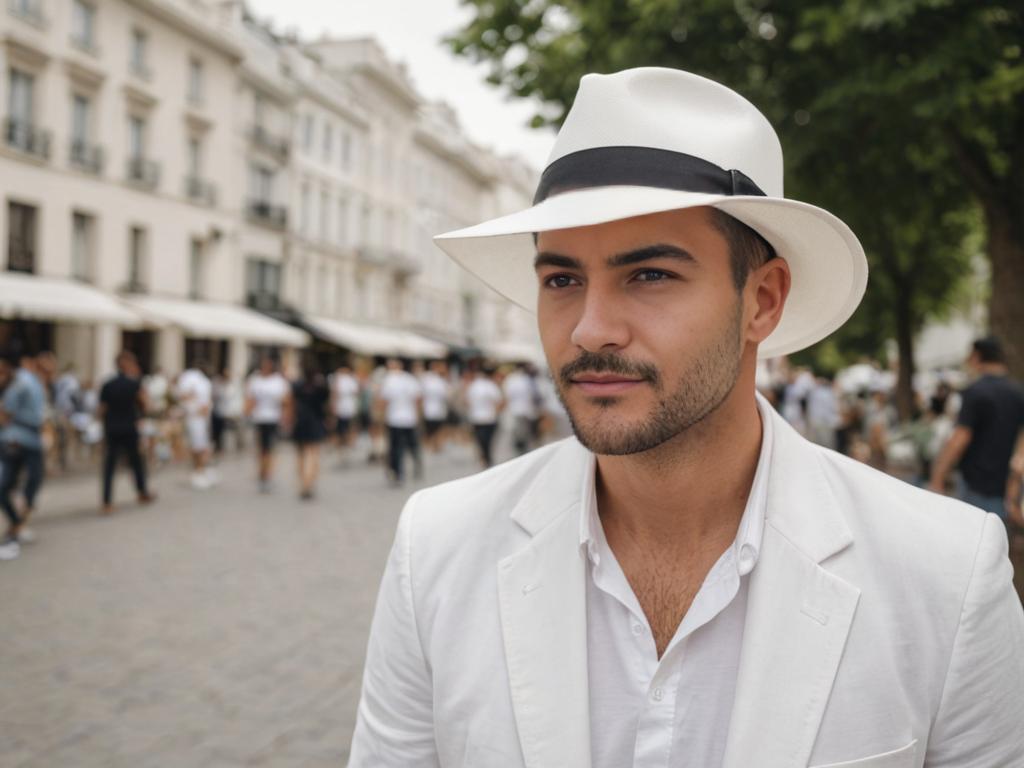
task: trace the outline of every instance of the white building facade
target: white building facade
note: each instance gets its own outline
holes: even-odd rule
[[[533,342],[532,320],[451,264],[429,239],[433,234],[528,205],[535,179],[531,170],[470,145],[445,107],[425,103],[402,68],[389,61],[373,40],[323,41],[309,45],[283,40],[248,17],[240,3],[213,4],[200,0],[11,0],[0,16],[0,106],[4,118],[0,146],[0,347],[50,348],[89,378],[107,374],[120,347],[135,348],[147,366],[175,372],[200,359],[240,374],[268,349],[293,353],[311,341],[305,330],[327,321],[348,324],[337,344],[373,353],[373,344],[344,343],[365,327],[367,339],[382,330],[411,331],[457,348]],[[441,355],[444,346],[407,346],[410,355]]]

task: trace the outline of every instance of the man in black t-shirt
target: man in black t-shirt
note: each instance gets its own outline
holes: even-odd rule
[[[1008,377],[1001,346],[996,338],[975,340],[967,365],[979,376],[962,394],[962,404],[956,427],[935,464],[931,484],[933,490],[943,493],[948,474],[955,465],[959,467],[963,483],[959,496],[966,502],[1007,519],[1008,509],[1007,499],[1010,462],[1024,429],[1024,390]]]
[[[147,489],[146,469],[139,448],[138,421],[146,410],[145,393],[141,385],[141,371],[134,354],[129,351],[122,351],[117,358],[118,374],[103,385],[100,395],[100,414],[103,420],[105,439],[105,453],[103,471],[103,514],[110,514],[113,510],[112,501],[113,477],[118,458],[123,452],[131,464],[140,503],[149,503],[155,498]]]

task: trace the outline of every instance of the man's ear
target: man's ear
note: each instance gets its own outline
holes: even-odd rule
[[[747,320],[745,327],[745,340],[759,344],[773,332],[780,322],[785,304],[791,285],[791,276],[787,261],[780,257],[775,257],[750,273],[744,291],[744,297]]]

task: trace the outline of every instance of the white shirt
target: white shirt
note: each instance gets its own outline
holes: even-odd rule
[[[423,374],[421,381],[423,392],[423,413],[425,419],[433,421],[444,421],[448,415],[448,400],[450,387],[447,381],[437,373],[431,371]]]
[[[209,379],[199,369],[188,369],[181,374],[177,383],[178,396],[182,399],[186,415],[191,418],[208,416],[212,402],[212,385]]]
[[[279,373],[275,372],[269,375],[264,375],[258,372],[250,376],[247,385],[247,394],[253,401],[252,421],[258,424],[277,424],[281,421],[284,401],[290,390],[290,386],[287,380]]]
[[[335,396],[335,415],[340,418],[349,419],[355,417],[358,411],[358,404],[359,384],[355,377],[346,373],[338,373],[332,379],[332,384]]]
[[[414,375],[405,371],[397,370],[387,372],[382,382],[379,395],[387,404],[385,418],[386,426],[400,428],[414,428],[418,423],[417,402],[422,395],[422,389],[419,382]]]
[[[761,451],[752,487],[734,542],[713,565],[660,661],[651,630],[637,599],[606,540],[598,513],[594,485],[595,466],[592,462],[585,480],[581,518],[580,543],[587,551],[591,575],[587,582],[588,650],[592,768],[709,768],[722,765],[731,715],[744,628],[749,574],[757,562],[764,526],[772,438],[770,415],[762,413],[763,433]]]
[[[507,376],[504,383],[504,393],[508,403],[508,411],[511,416],[533,419],[537,417],[536,397],[538,393],[533,381],[525,372],[517,370]]]
[[[502,402],[503,396],[501,391],[495,382],[488,378],[475,378],[467,389],[466,395],[468,403],[468,419],[471,424],[478,425],[493,424],[497,422],[498,405]]]

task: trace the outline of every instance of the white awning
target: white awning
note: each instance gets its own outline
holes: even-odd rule
[[[447,346],[407,330],[360,324],[328,318],[307,316],[304,321],[320,335],[339,346],[349,349],[358,354],[418,358],[445,358],[448,353]]]
[[[0,318],[58,322],[95,323],[108,322],[127,327],[139,327],[144,324],[142,318],[122,305],[116,298],[92,286],[77,281],[12,272],[2,272],[0,276]]]
[[[522,362],[531,363],[542,368],[547,368],[545,356],[539,342],[535,344],[523,341],[506,341],[492,343],[484,347],[484,352],[496,362],[501,363],[517,363]]]
[[[304,348],[310,341],[306,332],[242,306],[202,301],[149,296],[133,296],[124,300],[130,307],[146,318],[160,325],[171,325],[181,328],[187,335],[203,338],[226,339],[240,339],[252,343]]]

